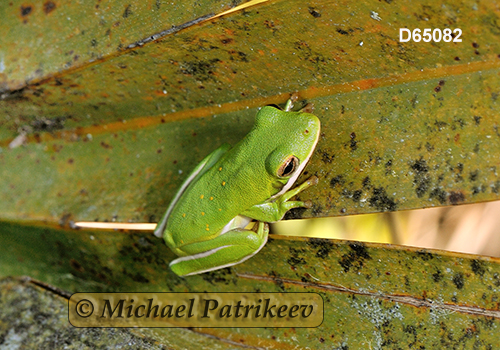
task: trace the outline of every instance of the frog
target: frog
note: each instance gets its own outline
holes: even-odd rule
[[[296,98],[289,98],[283,110],[276,106],[264,106],[257,113],[253,127],[245,137],[232,147],[225,143],[205,157],[187,177],[178,190],[154,232],[157,237],[163,238],[166,244],[178,257],[169,263],[171,270],[179,276],[187,276],[199,274],[236,265],[250,258],[259,252],[267,242],[269,231],[269,223],[281,220],[288,211],[295,208],[312,208],[312,201],[290,200],[295,196],[311,186],[316,185],[319,179],[314,175],[297,187],[292,188],[313,154],[320,136],[321,124],[319,118],[310,112],[311,108],[307,106],[299,111],[292,110]]]

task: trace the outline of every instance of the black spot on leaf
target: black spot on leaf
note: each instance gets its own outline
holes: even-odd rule
[[[309,7],[309,12],[313,17],[317,18],[321,17],[321,13],[320,13],[315,9],[313,7]]]
[[[32,7],[30,6],[21,6],[21,16],[23,16],[24,17],[29,15],[32,11]]]
[[[421,156],[421,158],[415,161],[410,165],[410,169],[414,172],[414,178],[413,183],[416,188],[415,190],[418,198],[420,198],[428,191],[431,180],[429,173],[429,168],[425,160]]]
[[[456,205],[464,201],[465,199],[465,197],[463,193],[458,191],[451,191],[448,198],[450,203],[453,205]]]
[[[43,9],[45,14],[49,14],[51,12],[56,8],[56,4],[52,1],[46,1],[43,5]]]
[[[385,189],[382,187],[378,187],[380,188],[374,188],[372,193],[373,193],[371,198],[369,198],[369,201],[370,205],[376,208],[381,211],[395,211],[397,207],[397,204],[396,204],[394,199],[389,197],[386,193]]]
[[[334,177],[333,177],[330,182],[330,187],[334,188],[334,187],[338,185],[343,186],[345,182],[343,175],[338,175]]]
[[[359,271],[364,265],[364,261],[372,259],[368,253],[364,244],[357,242],[359,243],[351,243],[349,246],[351,250],[348,254],[344,254],[339,260],[339,264],[341,265],[345,272],[349,272],[350,270]]]
[[[475,259],[471,261],[471,268],[474,273],[475,274],[481,276],[482,278],[486,271],[486,268],[484,267],[484,263],[478,260]]]
[[[317,249],[316,255],[319,259],[320,258],[324,259],[328,257],[330,252],[334,249],[334,245],[330,240],[324,239],[315,238],[311,238],[308,242],[308,246],[309,244],[313,249]]]
[[[455,285],[457,289],[462,289],[464,286],[464,277],[463,273],[459,272],[455,274],[452,280]]]

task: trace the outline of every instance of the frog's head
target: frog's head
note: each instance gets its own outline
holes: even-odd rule
[[[276,196],[287,191],[295,182],[305,167],[313,152],[319,139],[320,131],[320,121],[315,115],[301,111],[297,112],[284,111],[271,106],[266,106],[259,111],[256,121],[256,128],[260,128],[265,135],[266,140],[268,143],[268,154],[265,160],[265,165],[267,173],[281,184],[282,188]]]

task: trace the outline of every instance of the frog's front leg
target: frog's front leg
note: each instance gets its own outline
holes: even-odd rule
[[[307,188],[318,183],[318,179],[316,176],[312,176],[302,184],[288,191],[271,201],[258,205],[252,207],[241,214],[243,215],[259,221],[270,222],[275,222],[281,220],[287,211],[294,208],[298,208],[302,207],[309,208],[311,207],[311,201],[290,201],[288,200]]]
[[[189,255],[178,258],[174,260],[170,263],[170,267],[177,275],[181,276],[194,275],[235,265],[248,259],[260,251],[267,241],[269,227],[267,223],[261,222],[256,222],[257,227],[256,231],[242,228],[236,228],[224,233],[209,241],[190,244],[181,249]]]

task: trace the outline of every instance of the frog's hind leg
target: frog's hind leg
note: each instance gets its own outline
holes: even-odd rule
[[[174,260],[170,263],[170,267],[177,275],[182,276],[193,275],[215,270],[235,265],[248,259],[260,251],[267,241],[269,229],[268,223],[258,222],[256,231],[252,230],[237,228],[227,232],[210,241],[211,244],[214,248],[208,250],[197,254],[181,257]]]

